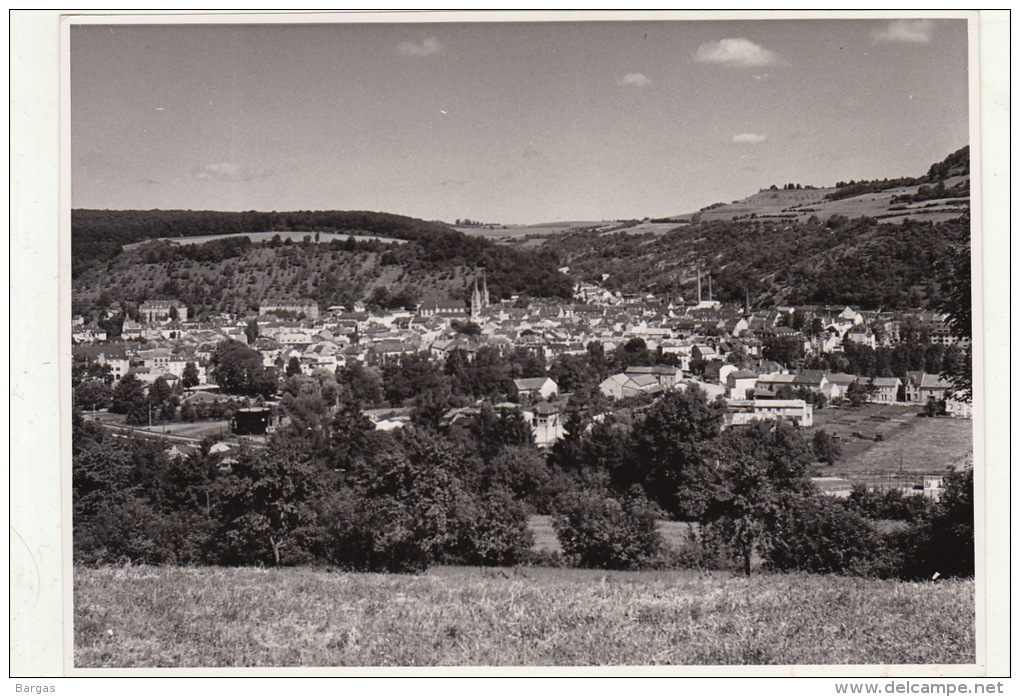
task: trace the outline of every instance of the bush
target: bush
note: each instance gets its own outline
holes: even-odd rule
[[[562,568],[567,566],[567,561],[561,552],[552,550],[540,550],[530,549],[525,552],[520,561],[521,565],[543,567]]]
[[[826,496],[816,495],[795,499],[792,505],[776,518],[768,535],[768,541],[763,547],[763,558],[768,567],[781,571],[798,570],[819,573],[871,573],[871,567],[882,547],[880,536],[863,518]]]
[[[817,430],[814,435],[811,442],[814,455],[817,461],[830,465],[834,464],[842,455],[842,447],[839,439],[823,430]]]
[[[626,569],[646,568],[655,564],[663,549],[663,539],[657,529],[657,511],[637,488],[632,488],[624,498],[618,499],[596,491],[582,490],[571,492],[561,497],[558,506],[559,512],[553,519],[553,526],[565,554],[578,566],[587,568]]]
[[[444,552],[442,560],[447,562],[487,566],[513,565],[521,562],[533,543],[533,536],[527,524],[527,514],[523,504],[514,500],[510,493],[503,490],[494,490],[489,494],[462,501],[453,511],[455,533],[451,543]]]
[[[319,518],[321,522],[317,549],[324,560],[346,570],[398,573],[419,573],[427,570],[430,563],[429,540],[416,530],[406,508],[400,501],[388,496],[365,498],[353,490],[344,488],[332,494],[319,505]]]
[[[666,546],[660,556],[655,567],[666,569],[686,569],[705,570],[736,569],[738,565],[735,554],[722,541],[715,536],[711,526],[704,526],[698,535],[691,529],[682,545],[676,546]]]
[[[883,493],[868,489],[863,483],[857,483],[853,487],[848,498],[836,500],[848,509],[865,518],[877,520],[899,520],[911,522],[922,520],[930,513],[932,502],[921,494],[905,494],[899,489],[890,489]]]
[[[906,579],[931,579],[936,572],[941,577],[968,577],[974,575],[975,567],[974,511],[973,502],[973,470],[949,472],[946,478],[942,495],[929,514],[914,522],[910,529],[898,539],[903,562],[899,575]]]

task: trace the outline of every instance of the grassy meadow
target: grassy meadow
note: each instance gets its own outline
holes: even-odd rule
[[[495,568],[440,567],[418,576],[334,572],[326,569],[185,568],[130,566],[74,569],[74,662],[77,667],[579,666],[592,665],[863,664],[947,664],[975,662],[974,582],[911,583],[833,576],[759,574],[748,579],[725,572],[669,571],[619,572],[535,567]]]
[[[843,455],[835,465],[821,470],[820,474],[846,476],[855,479],[867,474],[897,474],[901,472],[907,475],[940,474],[948,467],[958,467],[973,455],[973,420],[947,417],[927,418],[918,415],[921,410],[919,405],[897,404],[869,404],[858,408],[828,406],[814,411],[814,426],[806,432],[809,438],[816,429],[841,437]]]

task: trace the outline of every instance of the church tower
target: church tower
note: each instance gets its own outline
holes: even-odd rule
[[[482,276],[482,284],[480,289],[477,276],[477,274],[474,280],[474,284],[471,299],[471,317],[478,317],[483,310],[489,306],[489,292],[487,286],[487,281],[483,269]]]
[[[481,294],[479,289],[477,277],[475,277],[471,300],[471,314],[472,318],[477,318],[482,309],[482,301]]]

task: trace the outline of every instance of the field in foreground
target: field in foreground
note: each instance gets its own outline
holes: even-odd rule
[[[420,576],[343,573],[304,568],[269,570],[240,568],[77,567],[74,572],[75,666],[80,667],[420,666],[511,666],[761,664],[942,664],[975,662],[974,582],[915,583],[810,575],[759,575],[747,579],[724,572],[612,572],[542,568],[493,569],[442,567]]]

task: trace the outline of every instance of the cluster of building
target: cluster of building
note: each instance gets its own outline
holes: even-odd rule
[[[484,278],[474,286],[470,303],[458,299],[424,303],[416,311],[400,310],[371,312],[334,307],[323,310],[312,300],[267,299],[256,312],[243,316],[220,314],[192,318],[185,304],[172,300],[146,301],[139,306],[138,321],[125,319],[120,341],[110,342],[101,328],[74,317],[72,331],[74,359],[107,364],[117,380],[129,373],[148,383],[162,377],[172,384],[181,379],[189,362],[196,367],[200,386],[208,387],[209,360],[218,343],[228,338],[247,343],[260,352],[265,366],[285,367],[295,358],[305,372],[426,351],[439,360],[460,349],[470,358],[483,345],[541,349],[549,361],[563,355],[585,355],[591,342],[600,342],[607,353],[640,338],[648,349],[669,356],[669,365],[634,366],[601,382],[600,389],[608,398],[619,399],[696,385],[712,396],[728,400],[732,424],[756,418],[782,418],[807,426],[812,422],[811,405],[803,399],[789,399],[784,388],[817,392],[830,401],[844,398],[858,376],[812,371],[797,373],[761,358],[763,342],[778,335],[800,342],[806,355],[841,351],[847,341],[873,346],[892,346],[900,340],[900,327],[907,322],[924,328],[933,343],[963,342],[948,331],[943,317],[929,312],[899,313],[860,311],[850,307],[781,307],[758,311],[708,300],[691,304],[645,296],[620,296],[592,284],[578,285],[578,302],[491,302]],[[924,403],[949,397],[952,387],[936,375],[913,373],[900,377],[864,379],[870,401]],[[540,444],[554,441],[563,431],[555,395],[559,391],[550,378],[538,377],[517,386]],[[796,312],[820,330],[809,334],[791,328],[790,317]],[[740,364],[757,366],[752,371],[725,362],[734,353],[744,357]],[[691,364],[713,366],[692,375]],[[956,412],[966,416],[966,405],[953,404]],[[252,320],[257,327],[257,337],[252,337]]]

